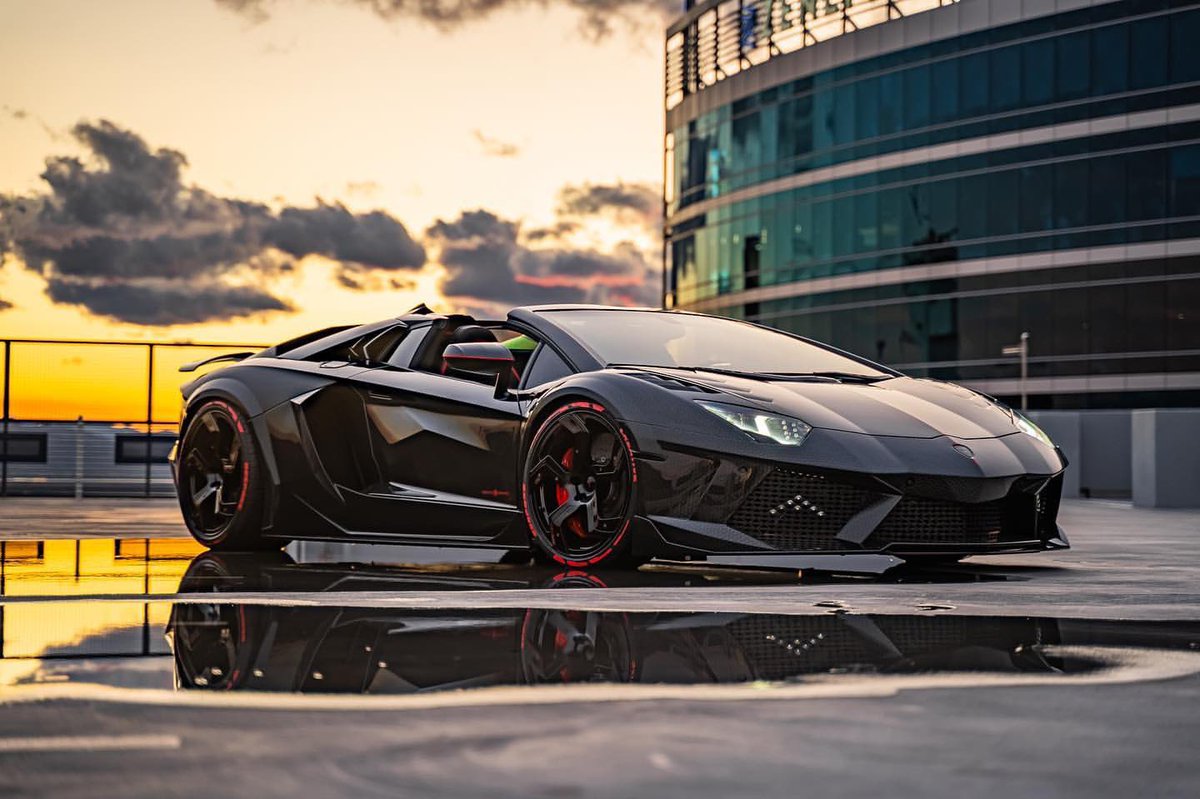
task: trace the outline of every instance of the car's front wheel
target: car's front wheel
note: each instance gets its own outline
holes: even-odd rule
[[[629,554],[629,530],[635,509],[636,469],[631,442],[614,418],[598,403],[578,401],[557,408],[541,423],[533,437],[525,463],[522,484],[522,502],[536,551],[557,563],[578,568],[635,565]]]
[[[209,548],[231,550],[256,550],[278,548],[281,544],[264,541],[261,529],[262,510],[261,461],[244,412],[225,400],[212,400],[199,407],[192,416],[178,448],[177,490],[184,519],[194,538]]]

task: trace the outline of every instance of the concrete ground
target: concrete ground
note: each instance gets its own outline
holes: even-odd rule
[[[832,678],[833,691],[763,693],[751,701],[724,700],[698,685],[657,700],[553,685],[489,701],[491,689],[445,694],[446,704],[372,704],[372,696],[314,704],[282,695],[269,702],[227,694],[206,704],[192,692],[88,690],[86,676],[75,692],[30,694],[0,678],[0,796],[261,796],[568,797],[878,795],[1045,797],[1195,796],[1200,774],[1194,747],[1200,735],[1200,640],[1190,641],[1192,624],[1170,653],[1143,652],[1151,666],[1143,670],[1102,672],[1096,679],[989,680],[986,676],[883,678],[859,691],[852,675]],[[1065,502],[1062,519],[1074,549],[1036,555],[972,559],[954,568],[900,576],[707,585],[704,578],[685,588],[647,584],[601,589],[231,593],[221,601],[464,608],[583,607],[618,610],[692,610],[738,612],[1018,616],[1200,622],[1200,511],[1139,511],[1119,502]],[[172,504],[157,501],[105,504],[59,500],[0,500],[0,537],[9,540],[88,535],[162,537],[182,535]],[[94,613],[96,599],[69,599],[50,584],[40,597],[0,596],[0,609],[58,599]],[[114,593],[99,604],[107,609],[147,601],[147,592]],[[147,658],[143,667],[170,673],[171,660]],[[71,667],[84,674],[105,664],[84,659]],[[147,588],[153,598],[176,599],[168,587]],[[380,558],[365,546],[355,556],[365,562]],[[30,668],[30,662],[0,660],[0,667]],[[6,646],[17,632],[5,625]]]
[[[101,736],[133,743],[128,749],[0,753],[0,793],[8,797],[185,796],[262,797],[704,797],[1046,797],[1195,797],[1197,784],[1196,741],[1200,739],[1200,677],[1117,687],[1047,687],[921,691],[880,698],[740,703],[610,703],[567,706],[352,713],[214,710],[79,702],[10,706],[0,712],[0,740],[47,734]]]
[[[0,500],[0,540],[88,539],[93,538],[168,538],[188,536],[176,499],[92,499],[7,497]]]

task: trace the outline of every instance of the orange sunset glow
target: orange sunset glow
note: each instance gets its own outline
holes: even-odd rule
[[[326,325],[382,319],[424,301],[439,309],[496,314],[515,304],[562,301],[658,305],[661,244],[661,29],[675,2],[624,0],[594,6],[572,2],[490,4],[488,12],[434,17],[429,11],[383,11],[369,3],[292,0],[80,3],[50,0],[37,4],[0,2],[0,75],[0,86],[0,338],[266,345]],[[148,348],[12,343],[8,401],[13,419],[146,419]],[[178,413],[179,364],[220,352],[156,347],[153,371],[153,418],[171,421]]]

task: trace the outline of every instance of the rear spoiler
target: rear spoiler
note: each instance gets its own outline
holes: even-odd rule
[[[235,352],[216,356],[202,360],[184,364],[179,367],[179,372],[193,372],[202,367],[211,364],[230,361],[233,362],[239,362],[254,355],[254,352]]]

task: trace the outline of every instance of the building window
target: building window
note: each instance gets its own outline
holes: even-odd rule
[[[8,433],[6,450],[0,450],[0,458],[10,463],[47,463],[47,433]],[[5,438],[0,435],[0,442]]]
[[[145,434],[124,434],[116,436],[114,463],[124,464],[167,463],[169,453],[176,440],[175,434],[156,434],[148,438]],[[149,458],[147,458],[147,446],[149,442]]]

